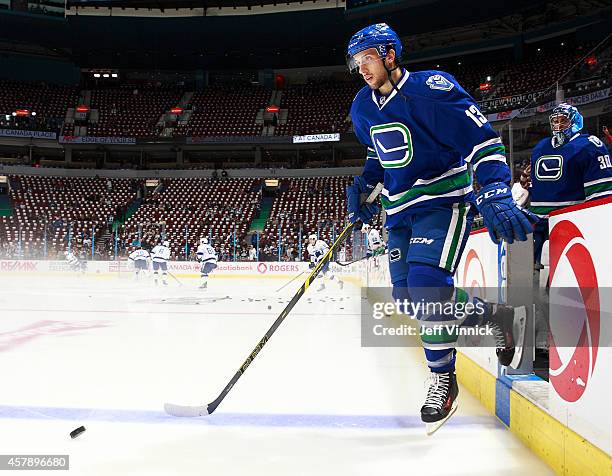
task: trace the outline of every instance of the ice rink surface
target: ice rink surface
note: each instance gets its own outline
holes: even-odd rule
[[[194,419],[174,418],[163,413],[163,403],[204,404],[215,399],[303,281],[299,279],[280,292],[274,291],[287,281],[276,279],[212,278],[206,291],[198,290],[196,279],[184,279],[182,288],[170,279],[169,287],[156,287],[149,281],[71,275],[51,278],[14,277],[7,274],[0,276],[0,367],[3,380],[0,398],[0,454],[69,454],[71,471],[62,474],[89,475],[386,475],[547,475],[553,472],[514,437],[506,428],[466,391],[461,388],[457,413],[437,433],[428,437],[418,414],[426,392],[424,382],[428,374],[421,348],[362,348],[360,344],[360,289],[348,283],[342,292],[332,283],[319,294],[312,286],[213,415]],[[88,430],[73,441],[68,433],[82,424]]]

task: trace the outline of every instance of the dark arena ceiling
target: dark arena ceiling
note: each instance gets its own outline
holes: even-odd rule
[[[346,45],[352,33],[371,23],[388,22],[402,37],[491,20],[517,12],[536,11],[549,2],[538,0],[522,0],[491,2],[484,7],[479,0],[400,0],[376,4],[364,15],[351,16],[342,8],[333,8],[300,10],[297,5],[311,1],[285,0],[278,5],[295,4],[297,9],[279,13],[175,17],[163,15],[152,16],[124,16],[107,13],[109,6],[114,9],[142,7],[147,9],[219,7],[258,5],[274,5],[274,0],[261,0],[255,3],[251,0],[68,0],[68,6],[102,6],[98,15],[71,13],[65,18],[36,18],[32,15],[18,15],[0,14],[0,41],[38,45],[59,52],[82,67],[200,69],[221,68],[225,69],[272,68],[338,65],[343,63]],[[392,4],[392,12],[383,6]],[[329,0],[331,6],[335,0]]]

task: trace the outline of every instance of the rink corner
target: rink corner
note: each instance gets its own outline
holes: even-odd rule
[[[462,386],[472,393],[490,412],[498,417],[518,438],[559,475],[568,476],[599,475],[612,474],[612,458],[603,451],[561,423],[536,404],[512,388],[513,381],[506,378],[496,378],[460,351],[457,356],[457,376]]]

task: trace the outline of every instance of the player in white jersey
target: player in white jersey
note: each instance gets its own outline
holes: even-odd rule
[[[77,258],[73,252],[69,251],[65,251],[64,254],[67,261],[72,271],[80,271],[81,273],[85,273],[86,267],[86,261],[82,261]]]
[[[367,236],[367,243],[368,249],[365,257],[377,256],[383,254],[385,250],[385,244],[381,238],[379,232],[368,224],[364,224],[361,231]]]
[[[164,241],[161,245],[157,245],[153,248],[151,253],[152,257],[153,271],[155,285],[158,285],[159,270],[161,270],[162,276],[162,282],[164,286],[168,286],[167,279],[167,263],[170,258],[171,253],[169,241]]]
[[[150,258],[150,254],[147,250],[143,249],[142,245],[139,245],[138,248],[131,253],[128,258],[130,261],[134,263],[135,277],[134,275],[135,280],[138,280],[141,271],[148,271],[148,262]]]
[[[308,239],[309,243],[307,248],[310,258],[310,267],[314,268],[317,264],[329,250],[329,246],[322,240],[318,239],[315,234],[311,234]],[[335,275],[329,271],[329,261],[323,267],[319,276],[319,278],[334,280],[335,279]],[[324,281],[322,281],[316,291],[321,291],[325,289]],[[342,289],[344,284],[342,280],[338,278],[338,286]]]
[[[217,266],[217,254],[213,247],[209,243],[207,238],[204,237],[200,239],[200,244],[198,247],[196,255],[198,260],[201,264],[201,283],[199,287],[201,289],[206,289],[207,287],[208,274],[213,271]]]

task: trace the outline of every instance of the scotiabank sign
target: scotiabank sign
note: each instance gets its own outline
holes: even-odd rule
[[[251,272],[255,271],[254,263],[230,262],[219,262],[217,268],[212,273],[221,272]]]

